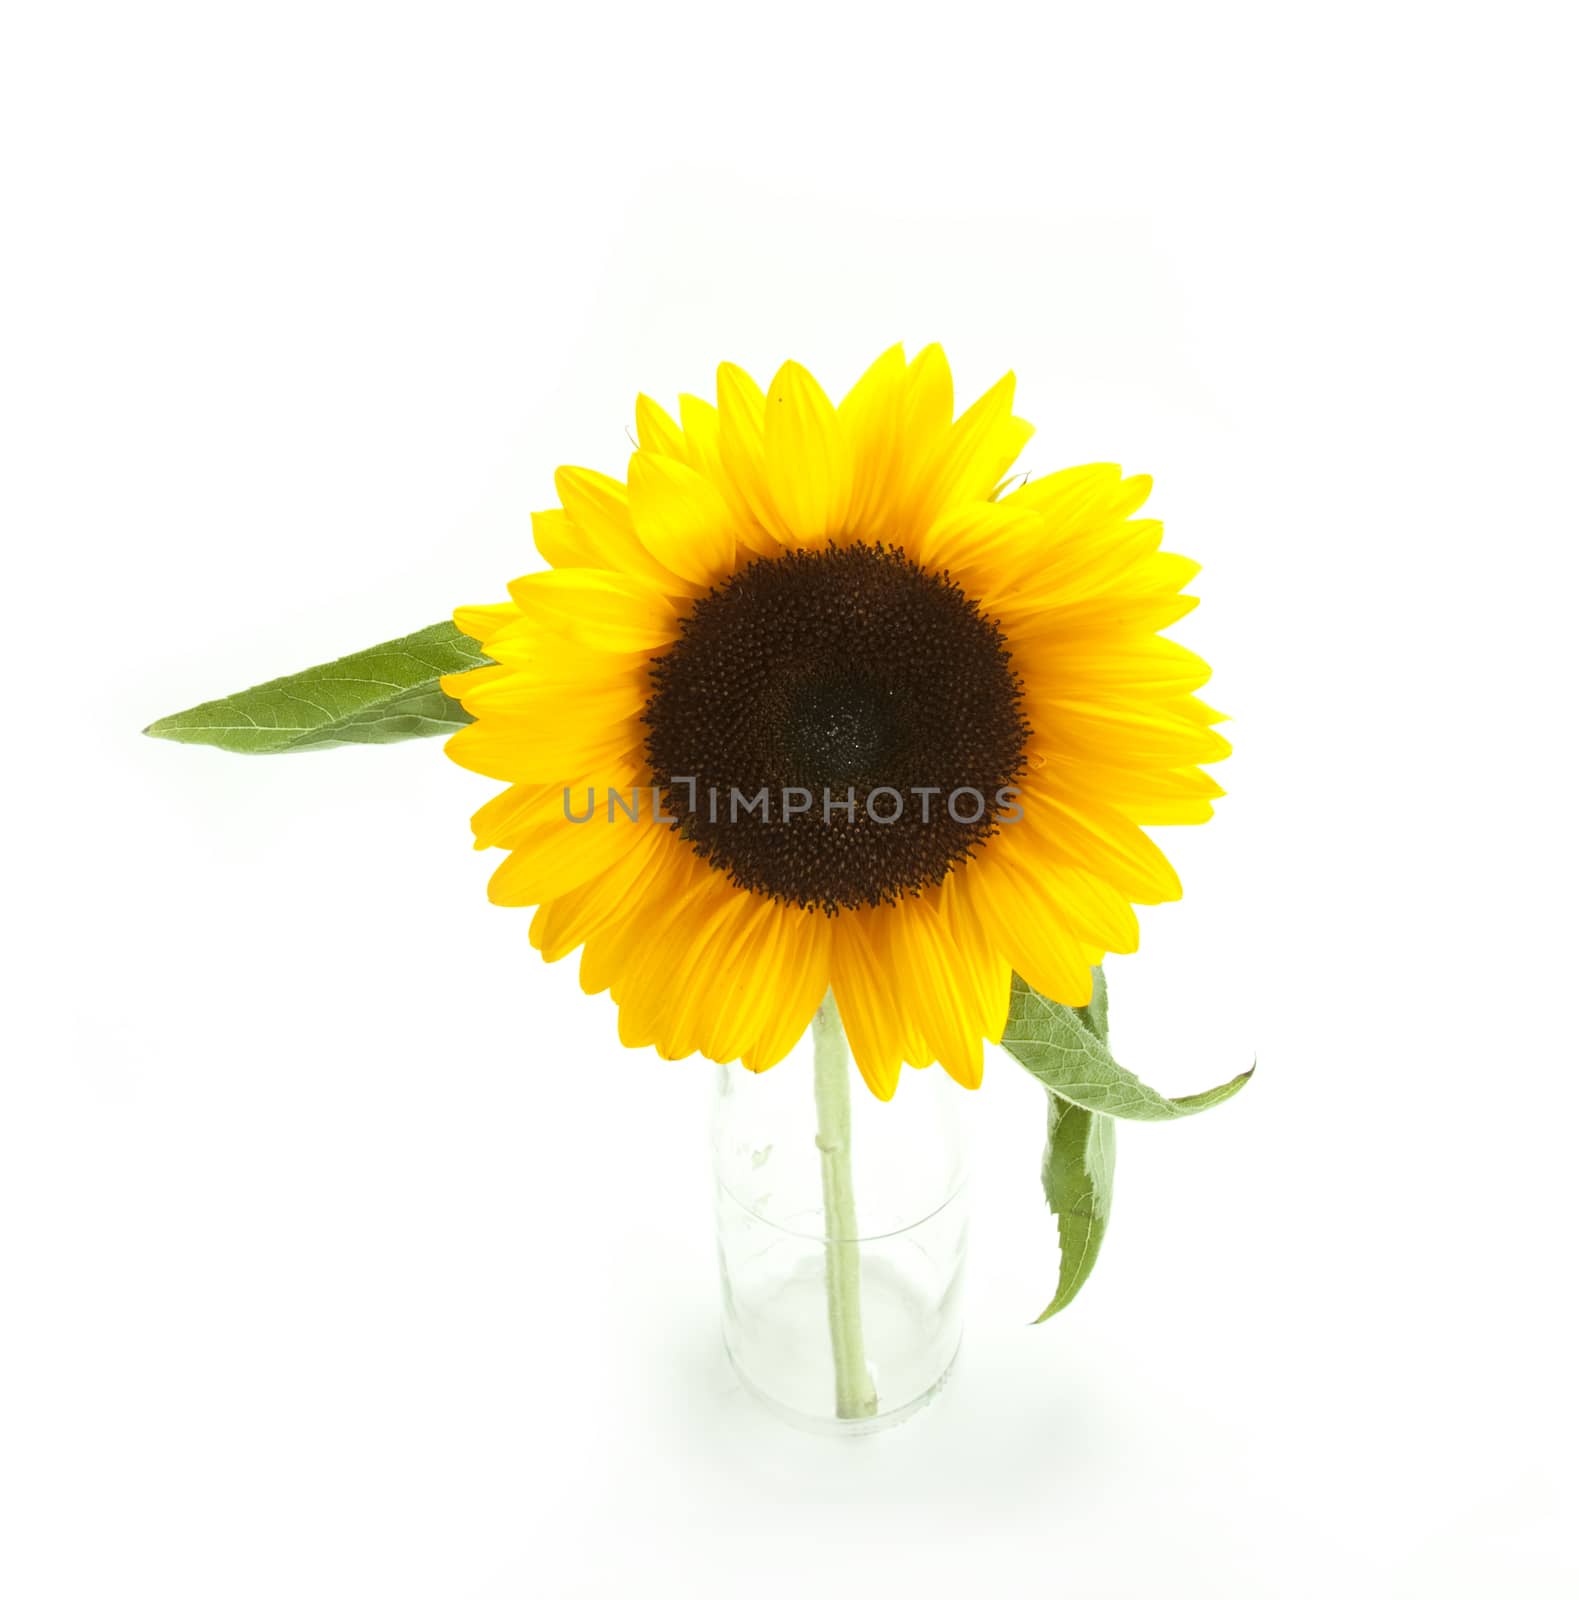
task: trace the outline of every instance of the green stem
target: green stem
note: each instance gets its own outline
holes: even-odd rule
[[[828,1310],[835,1371],[836,1415],[843,1419],[875,1416],[878,1398],[866,1365],[861,1310],[860,1259],[850,1156],[851,1132],[850,1056],[831,991],[821,1004],[812,1024],[817,1122],[816,1142],[820,1153],[825,1225],[825,1255]]]

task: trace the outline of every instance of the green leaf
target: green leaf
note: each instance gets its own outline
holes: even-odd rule
[[[1187,1116],[1232,1097],[1248,1081],[1254,1068],[1214,1090],[1174,1100],[1161,1096],[1116,1062],[1108,1049],[1108,995],[1104,972],[1094,968],[1092,996],[1087,1006],[1073,1008],[1045,999],[1015,974],[1003,1046],[1047,1089],[1047,1137],[1041,1174],[1049,1209],[1058,1217],[1060,1264],[1056,1293],[1036,1321],[1044,1321],[1070,1305],[1094,1269],[1111,1212],[1115,1149],[1114,1115],[1153,1121]]]
[[[1154,1091],[1114,1059],[1092,1021],[1083,1019],[1075,1010],[1042,997],[1016,974],[1013,980],[1009,1017],[1002,1040],[1003,1047],[1049,1090],[1087,1110],[1140,1121],[1165,1121],[1198,1113],[1231,1098],[1250,1080],[1254,1067],[1217,1087],[1194,1095],[1173,1099]],[[1095,988],[1092,1003],[1085,1010],[1106,1025],[1105,987],[1099,1004]]]
[[[1104,970],[1100,965],[1092,969],[1093,984],[1091,1001],[1084,1007],[1073,1008],[1075,1014],[1095,1035],[1105,1045],[1108,1038],[1108,989]]]
[[[1050,1210],[1057,1215],[1060,1252],[1059,1276],[1055,1296],[1035,1321],[1042,1322],[1069,1306],[1095,1266],[1111,1210],[1115,1147],[1113,1119],[1069,1102],[1048,1091],[1048,1137],[1041,1177]]]
[[[150,736],[250,753],[273,753],[335,744],[386,743],[450,732],[474,719],[438,687],[439,677],[489,663],[477,644],[447,620],[401,638],[158,720],[143,731]]]

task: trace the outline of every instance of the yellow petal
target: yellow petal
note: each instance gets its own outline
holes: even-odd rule
[[[953,418],[953,387],[951,371],[941,346],[935,343],[924,348],[907,369],[904,388],[903,407],[904,448],[908,462],[929,462],[945,438]]]
[[[1193,719],[1169,714],[1163,710],[1111,702],[1084,702],[1067,698],[1039,698],[1031,708],[1034,736],[1062,754],[1123,767],[1146,766],[1173,768],[1217,762],[1231,753],[1231,746],[1214,730]]]
[[[718,369],[718,406],[720,422],[720,451],[723,468],[748,508],[755,523],[779,545],[794,544],[795,538],[782,519],[769,488],[766,475],[765,428],[766,399],[752,378],[736,365],[725,363]]]
[[[476,849],[513,848],[546,831],[563,825],[567,807],[576,817],[592,817],[600,825],[627,827],[630,845],[668,830],[644,826],[651,813],[651,789],[644,787],[639,791],[641,821],[631,821],[633,790],[641,775],[638,765],[629,758],[586,770],[567,768],[581,773],[579,777],[535,783],[518,782],[483,805],[472,818]],[[612,806],[607,798],[611,790],[620,796],[620,806]],[[576,826],[592,826],[590,820]]]
[[[777,958],[779,981],[774,1007],[766,1014],[752,1043],[742,1053],[743,1064],[753,1072],[762,1072],[783,1059],[803,1035],[829,987],[834,920],[821,912],[780,906],[781,934]]]
[[[689,901],[702,887],[704,870],[694,852],[670,830],[654,847],[653,870],[643,881],[641,895],[630,903],[630,916],[610,921],[586,938],[578,977],[584,993],[593,994],[623,983],[623,975],[665,932],[669,921],[683,914]]]
[[[618,652],[659,650],[671,642],[678,633],[678,615],[664,594],[648,582],[625,574],[597,569],[563,569],[527,575],[508,585],[523,618],[570,640],[595,648]]]
[[[983,1070],[983,1039],[970,1024],[974,1007],[961,991],[961,984],[970,982],[963,959],[945,922],[928,899],[916,896],[874,914],[888,921],[895,962],[895,985],[901,1009],[916,1019],[925,1038],[930,1056],[941,1063],[950,1076],[967,1088],[980,1087]]]
[[[1171,558],[1156,555],[1163,536],[1162,524],[1152,518],[1089,527],[1078,536],[1051,543],[1046,531],[1006,556],[994,602],[995,611],[1007,617],[1028,611],[1060,610],[1103,595],[1136,597],[1168,592],[1163,567]],[[1176,591],[1192,572],[1170,587]]]
[[[638,439],[642,449],[689,464],[691,460],[691,452],[681,428],[662,407],[645,394],[640,394],[636,404],[636,419]]]
[[[620,1008],[619,1034],[626,1045],[653,1044],[665,1058],[678,1059],[699,1051],[714,1061],[729,1061],[766,1047],[759,1043],[791,1014],[802,1032],[825,986],[794,947],[807,914],[740,890],[693,856],[686,883],[649,922],[647,941],[628,955],[611,989]]]
[[[946,571],[970,592],[983,593],[985,603],[996,611],[1005,597],[1012,598],[1040,540],[1041,524],[1037,514],[999,502],[982,500],[957,504],[927,526],[919,536],[905,542],[914,559],[930,567]]]
[[[495,873],[489,884],[489,897],[494,903],[513,906],[535,905],[562,895],[611,870],[633,850],[633,836],[643,830],[656,831],[659,825],[648,822],[607,821],[600,813],[577,825],[561,814],[536,820]]]
[[[962,501],[987,499],[1032,436],[1030,425],[1011,415],[1015,381],[1012,372],[974,403],[951,427],[940,445],[935,462],[926,471],[920,497],[912,513],[919,527],[927,526],[954,505]]]
[[[892,974],[873,946],[870,914],[844,910],[835,920],[831,951],[831,987],[856,1066],[871,1092],[881,1100],[892,1099],[907,1050],[906,1020],[900,1010]]]
[[[747,555],[777,555],[783,550],[779,540],[763,528],[744,494],[723,463],[721,419],[716,408],[695,396],[684,394],[680,396],[680,418],[692,456],[690,463],[710,481],[729,507],[736,539],[737,560]]]
[[[1003,852],[1034,874],[1039,858],[1073,865],[1112,885],[1133,902],[1155,904],[1180,898],[1183,890],[1176,873],[1159,847],[1140,828],[1107,803],[1090,798],[1074,803],[1041,789],[1022,794],[1023,820],[1005,827],[1000,836]]]
[[[1202,570],[1199,562],[1173,552],[1159,552],[1126,577],[1124,585],[1127,591],[1142,594],[1176,594]]]
[[[686,459],[693,465],[704,471],[704,464],[715,463],[719,457],[720,420],[716,407],[696,395],[682,394],[679,399],[680,421],[691,456]]]
[[[962,889],[977,913],[989,939],[1022,977],[1042,994],[1068,1006],[1087,1005],[1092,988],[1091,964],[1081,943],[1066,922],[1045,881],[1024,871],[991,845],[981,856],[956,870]]]
[[[816,543],[840,531],[848,510],[851,487],[850,453],[831,402],[811,374],[796,362],[785,362],[775,377],[766,398],[764,439],[766,483],[783,522],[802,544]]]
[[[643,888],[655,871],[659,851],[669,846],[662,830],[634,827],[624,851],[607,870],[582,885],[539,906],[530,925],[530,940],[548,962],[558,961],[614,921],[640,915],[631,908],[643,898]]]
[[[1036,647],[1042,640],[1051,638],[1068,642],[1091,637],[1118,638],[1155,633],[1181,619],[1198,605],[1198,597],[1175,594],[1133,596],[1116,594],[1098,596],[1063,607],[1049,607],[1023,614],[1004,613],[999,616],[1011,647]]]
[[[893,345],[877,359],[840,403],[837,414],[851,453],[851,491],[845,531],[853,537],[882,535],[892,514],[893,486],[898,469],[902,435],[903,389],[906,366],[902,345]]]
[[[533,538],[539,553],[551,567],[592,567],[605,565],[601,552],[563,509],[551,509],[532,513]]]
[[[565,512],[597,555],[593,561],[577,564],[594,566],[642,578],[667,591],[694,595],[694,588],[653,557],[637,536],[626,484],[600,473],[581,468],[563,467],[555,473],[555,484]]]
[[[620,777],[641,753],[641,726],[626,722],[611,727],[590,723],[578,727],[561,722],[545,727],[530,719],[493,714],[462,727],[446,742],[445,753],[461,767],[502,781],[525,784],[570,783],[567,774],[604,773],[605,777],[587,779],[601,787],[619,787]]]
[[[1073,933],[1084,942],[1106,952],[1129,955],[1139,948],[1139,925],[1132,905],[1118,889],[1095,874],[1076,867],[1039,861],[1033,869],[1045,874],[1053,895]]]
[[[1049,638],[1033,652],[1025,652],[1016,663],[1025,682],[1027,697],[1069,695],[1082,699],[1188,692],[1204,685],[1211,677],[1211,667],[1197,655],[1172,640],[1157,636],[1106,640]]]
[[[517,620],[520,614],[513,600],[490,605],[456,607],[453,616],[456,628],[486,646],[495,633],[508,624]]]
[[[461,672],[441,675],[437,681],[443,693],[465,704],[468,698],[483,695],[512,676],[509,669],[497,664],[490,664],[468,669]]]
[[[735,518],[717,490],[704,476],[683,463],[645,449],[632,456],[629,471],[630,503],[637,533],[646,549],[669,570],[699,587],[710,587],[733,570],[735,554]]]
[[[552,784],[513,784],[484,804],[472,817],[475,848],[480,849],[506,844],[511,837],[526,830],[545,807],[557,797],[557,791]]]
[[[1124,480],[1120,466],[1110,463],[1097,463],[1065,469],[1028,482],[1005,498],[1023,507],[1035,507],[1044,513],[1051,531],[1060,535],[1086,527],[1094,516],[1107,520],[1124,520],[1140,507],[1149,496],[1153,480],[1143,473]]]
[[[1007,960],[993,943],[964,889],[959,874],[952,872],[936,894],[938,908],[953,938],[960,960],[961,989],[969,996],[971,1026],[979,1036],[995,1042],[1001,1038],[1007,1019],[1010,997],[1012,970]]]
[[[492,635],[487,648],[496,662],[511,667],[515,678],[529,684],[558,683],[570,690],[580,686],[601,688],[604,684],[645,682],[650,667],[645,655],[612,652],[597,646],[572,641],[561,632],[546,628],[535,618],[517,613],[516,620]]]
[[[680,1059],[699,1048],[702,1015],[714,977],[727,976],[730,959],[758,911],[769,903],[735,890],[717,873],[699,879],[691,896],[654,927],[652,940],[630,958],[612,987],[619,1009],[619,1035],[626,1047],[655,1045],[666,1059]]]
[[[1038,766],[1037,781],[1047,786],[1049,791],[1077,804],[1085,798],[1110,801],[1116,805],[1152,800],[1213,800],[1226,793],[1217,781],[1194,765],[1175,768],[1140,765],[1123,767],[1050,751],[1040,741],[1031,745],[1031,759]]]
[[[590,660],[619,664],[616,671],[587,670],[580,673],[566,673],[563,663],[548,659],[542,672],[528,668],[506,667],[486,678],[475,672],[441,680],[441,687],[477,719],[497,714],[545,729],[565,725],[578,729],[584,735],[593,728],[613,733],[619,723],[635,723],[651,692],[645,664],[640,658],[572,650],[572,659],[579,662]]]

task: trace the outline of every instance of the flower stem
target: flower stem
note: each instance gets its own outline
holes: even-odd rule
[[[841,1420],[875,1416],[878,1396],[866,1365],[861,1308],[860,1259],[851,1166],[850,1056],[832,992],[824,998],[812,1023],[817,1124],[816,1142],[820,1153],[825,1226],[826,1288],[835,1373],[836,1414]]]

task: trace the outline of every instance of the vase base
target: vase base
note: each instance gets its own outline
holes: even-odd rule
[[[874,1434],[899,1426],[925,1408],[946,1386],[952,1374],[958,1353],[957,1348],[944,1371],[926,1391],[890,1410],[882,1410],[869,1417],[849,1418],[807,1413],[785,1404],[754,1384],[730,1354],[731,1365],[744,1390],[764,1409],[780,1420],[803,1432],[829,1437],[859,1437]]]

